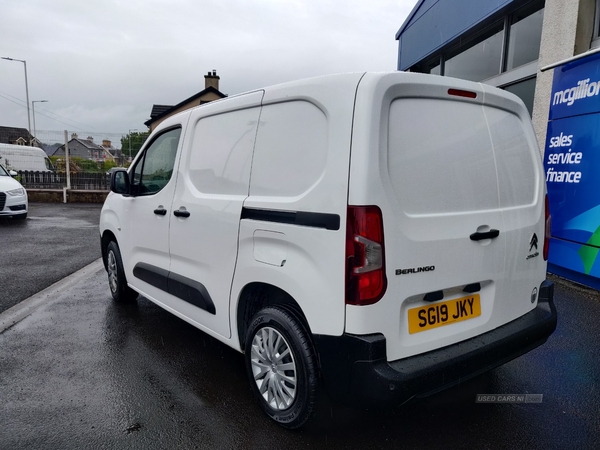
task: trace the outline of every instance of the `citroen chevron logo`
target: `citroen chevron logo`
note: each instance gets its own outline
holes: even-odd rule
[[[530,242],[530,247],[529,251],[531,252],[531,250],[532,250],[534,246],[537,251],[538,247],[538,238],[536,234],[534,233]]]

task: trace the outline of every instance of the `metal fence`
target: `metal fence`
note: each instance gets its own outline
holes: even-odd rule
[[[110,187],[110,168],[115,167],[127,167],[145,140],[148,134],[139,132],[121,133],[77,132],[67,131],[36,131],[34,137],[24,129],[1,127],[6,135],[0,135],[0,164],[18,173],[18,179],[26,189],[45,189],[60,190],[67,188],[74,190],[91,190],[108,191]],[[68,142],[68,152],[65,151],[65,142]]]
[[[27,189],[62,189],[67,186],[66,172],[17,171],[21,184]],[[70,181],[71,189],[80,190],[103,190],[108,191],[110,188],[110,176],[108,173],[78,172],[71,172],[70,177]]]

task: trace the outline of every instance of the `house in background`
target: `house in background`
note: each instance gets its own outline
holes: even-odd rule
[[[16,145],[30,146],[41,147],[40,142],[31,135],[25,128],[11,127],[6,127],[0,126],[0,143]]]
[[[215,69],[204,76],[205,80],[205,89],[174,106],[164,105],[153,105],[149,120],[144,123],[148,127],[151,133],[162,121],[175,114],[202,104],[221,99],[227,96],[219,91],[219,82],[220,78],[217,74]]]
[[[85,139],[79,138],[77,134],[73,133],[68,143],[70,157],[78,157],[99,162],[110,160],[118,160],[123,157],[121,150],[114,148],[110,140],[103,140],[101,145],[94,142],[93,137],[89,136]],[[56,149],[52,156],[65,156],[65,146],[63,145]]]

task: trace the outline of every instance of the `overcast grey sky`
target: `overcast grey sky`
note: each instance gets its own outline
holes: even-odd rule
[[[220,90],[229,95],[296,79],[339,72],[396,70],[397,44],[394,35],[418,0],[56,0],[1,0],[0,56],[26,60],[30,101],[47,99],[49,103],[35,103],[37,130],[94,131],[116,133],[136,128],[143,132],[153,104],[173,105],[204,89],[204,75],[214,68],[220,77]],[[21,62],[0,60],[0,126],[27,127],[24,70]]]

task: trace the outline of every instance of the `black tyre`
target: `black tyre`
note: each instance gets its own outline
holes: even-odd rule
[[[27,217],[27,213],[22,213],[24,214],[21,214],[13,216],[14,219],[17,220],[25,220]]]
[[[314,412],[318,380],[318,373],[316,359],[309,335],[303,325],[293,314],[279,307],[268,307],[257,313],[250,325],[246,337],[245,355],[247,371],[253,393],[268,416],[284,427],[291,429],[301,427],[311,418]]]
[[[121,302],[132,301],[138,297],[138,293],[132,289],[128,287],[120,252],[118,245],[112,240],[107,247],[107,268],[110,291],[115,301]]]

